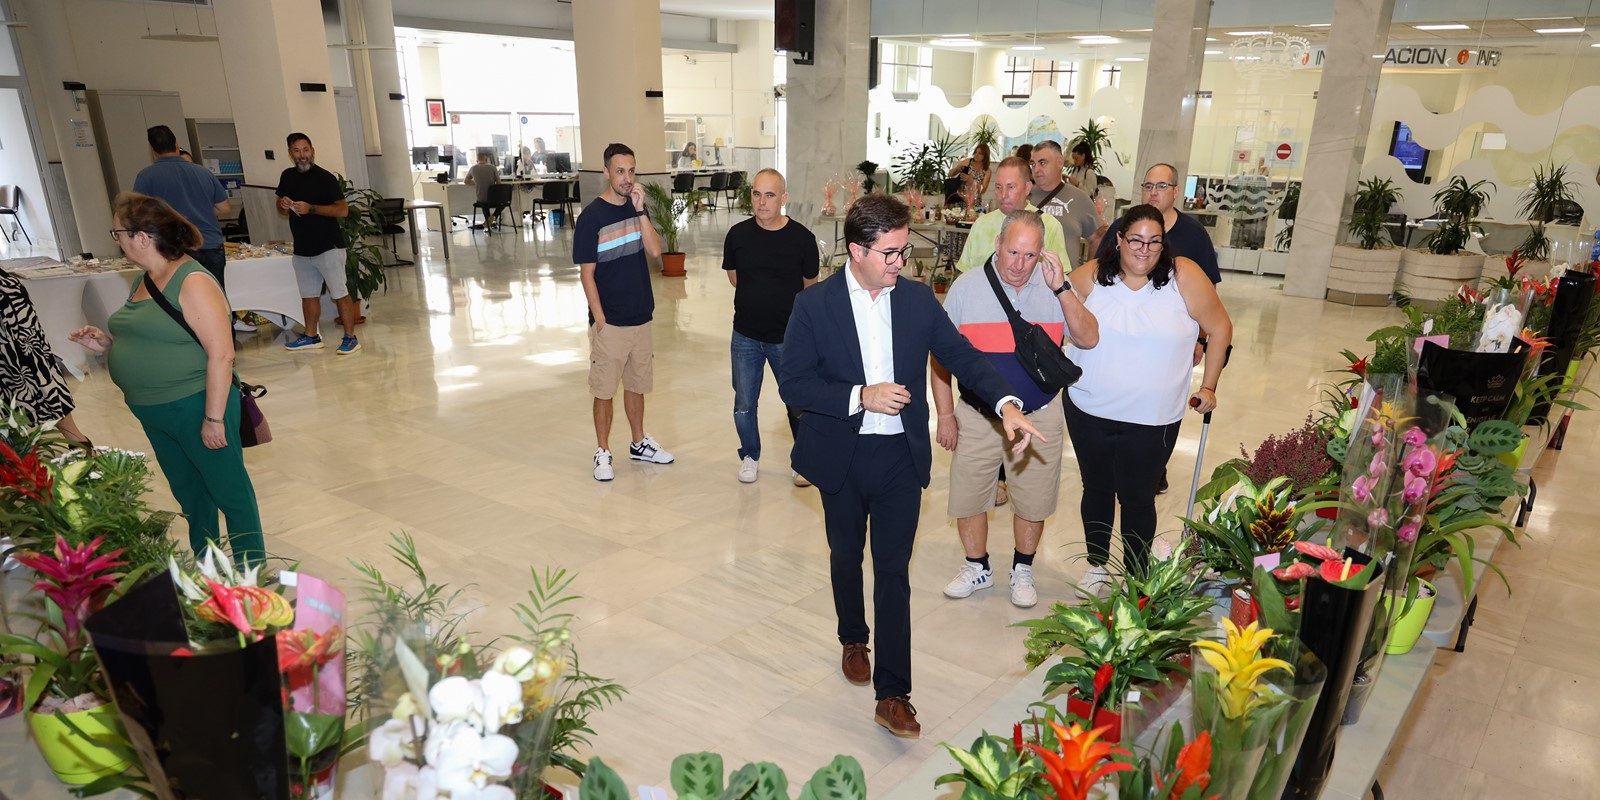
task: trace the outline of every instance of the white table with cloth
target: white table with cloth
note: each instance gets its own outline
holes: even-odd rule
[[[89,324],[105,329],[111,315],[124,304],[140,271],[125,259],[76,260],[66,263],[46,258],[0,260],[0,267],[18,278],[26,288],[52,350],[74,376],[84,379],[96,361],[88,350],[68,339],[72,331]],[[233,309],[274,315],[285,328],[289,320],[303,324],[303,313],[290,255],[274,247],[245,246],[240,251],[229,253],[226,275],[227,296]],[[326,293],[322,298],[324,320],[335,320],[338,315]]]

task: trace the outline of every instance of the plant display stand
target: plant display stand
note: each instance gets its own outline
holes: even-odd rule
[[[1453,295],[1463,283],[1476,284],[1482,275],[1486,258],[1483,254],[1467,253],[1440,255],[1408,248],[1403,252],[1400,286],[1413,300],[1422,303],[1435,303]]]
[[[1327,286],[1327,299],[1331,302],[1356,306],[1384,306],[1389,304],[1400,265],[1401,251],[1393,248],[1368,250],[1346,246],[1335,246],[1330,264]]]

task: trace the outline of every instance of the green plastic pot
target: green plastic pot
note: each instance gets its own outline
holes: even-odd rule
[[[1514,470],[1520,468],[1523,459],[1526,453],[1531,437],[1525,434],[1518,445],[1514,450],[1501,454],[1497,456],[1501,461]]]
[[[1428,595],[1423,597],[1421,591],[1409,610],[1399,616],[1392,625],[1386,652],[1392,655],[1408,653],[1420,637],[1431,615],[1437,594],[1436,588],[1425,580],[1420,585],[1428,590]],[[1402,594],[1385,598],[1386,603],[1399,603],[1403,607],[1405,599]]]
[[[68,785],[84,785],[106,776],[119,773],[127,768],[128,762],[102,747],[80,737],[53,715],[38,714],[28,711],[26,718],[42,757],[59,780]],[[108,704],[92,709],[64,714],[66,718],[91,737],[116,734],[119,725],[115,705]]]

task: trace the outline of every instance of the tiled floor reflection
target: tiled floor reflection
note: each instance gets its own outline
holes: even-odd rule
[[[1030,615],[1009,605],[1003,587],[960,602],[938,594],[961,558],[953,524],[944,514],[948,456],[938,449],[912,573],[916,699],[926,736],[920,743],[896,739],[873,725],[871,689],[852,687],[839,677],[819,503],[814,491],[790,486],[785,458],[789,436],[770,377],[761,408],[768,455],[758,484],[738,484],[728,362],[732,290],[718,266],[728,212],[719,212],[686,235],[689,277],[657,280],[656,389],[647,402],[647,430],[679,457],[670,467],[619,462],[613,484],[592,481],[584,301],[566,231],[541,227],[514,235],[455,234],[447,264],[433,235],[417,267],[394,268],[361,333],[365,350],[351,357],[286,352],[266,334],[242,343],[239,368],[248,379],[271,387],[264,404],[277,440],[248,454],[274,551],[319,573],[347,581],[350,559],[383,560],[390,531],[409,530],[438,578],[474,586],[472,629],[493,633],[515,624],[506,607],[526,590],[529,566],[559,565],[576,570],[584,594],[579,640],[585,667],[626,683],[632,697],[596,719],[597,748],[631,783],[663,783],[672,756],[703,747],[720,750],[731,760],[768,759],[788,769],[794,786],[841,750],[859,757],[875,788],[890,786],[1014,683],[1023,670],[1020,632],[1006,626]],[[1542,488],[1524,549],[1502,554],[1514,591],[1487,589],[1467,653],[1445,652],[1382,776],[1391,798],[1592,797],[1600,777],[1600,733],[1594,698],[1600,686],[1600,592],[1589,578],[1600,565],[1595,513],[1573,508],[1600,476],[1595,415],[1584,415],[1541,471]],[[1229,274],[1220,289],[1236,321],[1236,347],[1210,437],[1207,465],[1301,421],[1342,347],[1355,348],[1394,313],[1282,297],[1275,279]],[[1068,457],[1061,511],[1050,521],[1038,567],[1042,605],[1070,595],[1065,585],[1080,572],[1076,465]],[[75,387],[82,427],[99,443],[148,447],[103,370]],[[1193,418],[1185,424],[1160,510],[1167,521],[1182,513],[1200,428]],[[627,427],[619,408],[613,450],[625,448]],[[1002,565],[1010,544],[999,534],[991,550]]]

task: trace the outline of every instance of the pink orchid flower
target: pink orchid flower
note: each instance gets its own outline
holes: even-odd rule
[[[1373,454],[1372,458],[1367,469],[1367,474],[1375,478],[1383,474],[1387,468],[1385,461],[1385,454],[1381,451]]]
[[[1422,476],[1412,476],[1407,478],[1403,491],[1402,500],[1408,504],[1416,503],[1428,495],[1428,485],[1427,478]]]
[[[1431,447],[1417,447],[1409,451],[1402,462],[1403,470],[1411,476],[1432,476],[1438,464],[1438,457]]]
[[[1359,502],[1366,503],[1371,501],[1376,479],[1366,475],[1356,477],[1352,482],[1351,487],[1352,496]]]
[[[1402,524],[1398,529],[1396,535],[1400,540],[1408,543],[1415,542],[1418,537],[1420,530],[1420,524],[1413,519]]]
[[[1408,446],[1415,447],[1419,447],[1425,443],[1427,438],[1425,433],[1420,428],[1414,427],[1407,431],[1403,440]]]
[[[1370,529],[1380,529],[1386,527],[1389,521],[1388,513],[1386,509],[1379,507],[1370,512],[1367,518],[1367,523]]]

